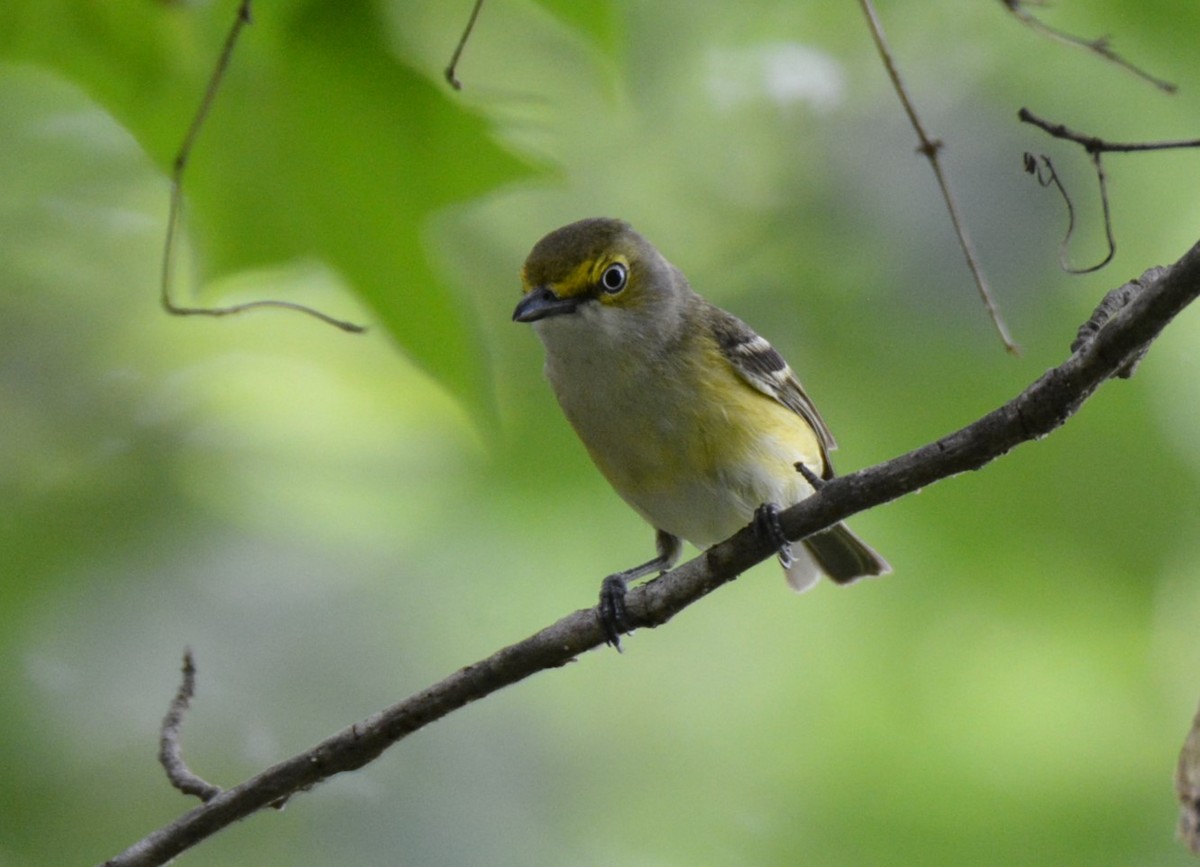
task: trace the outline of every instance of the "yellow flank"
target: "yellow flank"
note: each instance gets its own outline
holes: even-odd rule
[[[698,352],[678,351],[672,364],[631,377],[615,369],[604,376],[632,383],[630,390],[605,391],[602,408],[590,401],[563,401],[566,413],[593,459],[615,490],[651,524],[703,547],[727,537],[750,521],[756,508],[765,502],[791,506],[812,491],[793,465],[802,460],[818,475],[825,469],[818,437],[804,419],[747,383],[731,366],[711,337],[696,337]],[[669,389],[654,389],[653,400],[644,400],[646,375],[676,378]],[[663,405],[665,394],[681,398],[673,405]],[[696,395],[708,395],[710,399],[696,400]],[[604,419],[589,411],[599,409]]]

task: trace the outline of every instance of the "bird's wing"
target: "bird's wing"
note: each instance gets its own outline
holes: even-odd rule
[[[740,377],[751,386],[796,413],[816,431],[824,452],[838,448],[834,437],[784,358],[763,338],[741,320],[719,308],[713,307],[716,312],[714,332],[720,351]],[[832,469],[826,453],[826,474],[832,477]]]

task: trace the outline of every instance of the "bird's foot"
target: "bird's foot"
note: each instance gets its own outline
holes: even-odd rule
[[[779,560],[785,570],[793,566],[794,560],[789,541],[783,531],[779,517],[779,507],[771,503],[764,503],[755,510],[753,522],[753,526],[760,537],[770,542],[776,547]]]
[[[597,612],[599,621],[605,636],[606,643],[620,652],[620,634],[630,632],[624,600],[627,592],[628,580],[625,573],[617,573],[608,576],[602,581]]]

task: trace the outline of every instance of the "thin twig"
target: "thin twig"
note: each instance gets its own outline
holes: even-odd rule
[[[1156,142],[1111,142],[1101,138],[1072,130],[1063,124],[1051,122],[1036,115],[1027,108],[1022,107],[1018,112],[1018,117],[1021,121],[1038,127],[1053,137],[1074,142],[1089,152],[1126,153],[1195,148],[1200,148],[1200,138],[1183,140],[1171,140]]]
[[[1029,3],[1021,0],[1000,0],[1001,4],[1024,24],[1050,38],[1065,44],[1092,52],[1104,59],[1122,68],[1168,94],[1175,94],[1178,85],[1156,77],[1126,60],[1113,51],[1110,46],[1110,38],[1106,36],[1093,39],[1079,37],[1046,24],[1026,9]]]
[[[1095,272],[1106,266],[1114,258],[1116,249],[1115,238],[1112,223],[1111,210],[1107,186],[1107,176],[1104,170],[1100,151],[1091,151],[1090,156],[1093,164],[1097,179],[1102,210],[1102,216],[1107,248],[1107,254],[1093,266],[1077,270],[1073,273],[1081,274]]]
[[[1072,200],[1057,174],[1049,157],[1045,155],[1035,156],[1027,152],[1023,156],[1026,171],[1034,175],[1041,186],[1045,187],[1053,185],[1057,188],[1067,208],[1068,223],[1066,231],[1059,247],[1059,261],[1061,269],[1070,274],[1079,275],[1098,271],[1109,263],[1115,255],[1115,239],[1112,227],[1111,213],[1107,191],[1106,176],[1101,165],[1099,152],[1092,153],[1092,158],[1098,179],[1107,246],[1107,253],[1103,259],[1094,265],[1085,267],[1076,267],[1071,265],[1069,259],[1069,248],[1075,225],[1075,212]]]
[[[1012,339],[993,297],[944,172],[939,155],[944,143],[927,133],[904,86],[871,0],[860,0],[860,5],[866,17],[876,46],[889,77],[919,141],[918,151],[927,158],[934,173],[962,251],[984,306],[1006,350],[1011,354],[1019,354],[1019,347]]]
[[[450,61],[444,71],[447,82],[456,90],[462,90],[462,84],[456,75],[456,69],[466,44],[474,27],[484,1],[485,0],[475,0],[474,5],[462,34],[453,53]]]
[[[220,787],[209,783],[191,771],[183,758],[180,742],[181,729],[184,716],[194,695],[196,670],[191,649],[187,647],[184,652],[181,683],[161,725],[159,760],[173,786],[184,794],[198,796],[203,802],[208,802],[221,793]]]
[[[1116,248],[1106,176],[1102,161],[1102,153],[1132,153],[1200,147],[1200,139],[1153,142],[1110,142],[1098,137],[1077,132],[1060,123],[1054,123],[1039,117],[1023,106],[1018,113],[1019,120],[1038,127],[1053,137],[1075,143],[1084,148],[1092,162],[1098,183],[1108,254],[1097,264],[1084,268],[1073,268],[1068,265],[1066,249],[1074,226],[1074,211],[1071,200],[1046,156],[1039,158],[1048,171],[1049,182],[1040,170],[1036,171],[1030,166],[1037,161],[1029,154],[1024,155],[1026,170],[1034,173],[1043,187],[1054,182],[1068,205],[1068,230],[1060,246],[1060,265],[1071,274],[1091,273],[1105,267],[1114,257]]]
[[[306,314],[349,333],[364,333],[365,326],[338,319],[306,305],[282,300],[258,300],[235,305],[210,308],[181,306],[174,303],[170,295],[173,279],[175,241],[183,210],[183,180],[188,161],[202,128],[215,101],[216,95],[228,69],[239,35],[246,26],[252,22],[251,0],[241,0],[235,20],[228,33],[198,109],[193,118],[173,163],[168,220],[162,260],[160,298],[163,309],[169,314],[182,316],[199,315],[217,317],[237,314],[255,308],[269,307],[287,309]]]
[[[964,471],[978,469],[1023,443],[1039,440],[1064,424],[1105,381],[1120,374],[1200,292],[1200,242],[1171,267],[1153,279],[1144,276],[1142,286],[1097,325],[1078,350],[1059,366],[1051,369],[1012,400],[956,432],[885,463],[826,481],[817,493],[778,515],[787,538],[802,539],[864,510],[894,500]],[[464,706],[540,671],[562,666],[606,640],[594,607],[571,613],[554,624],[337,733],[308,750],[283,761],[192,810],[105,863],[109,867],[146,867],[163,863],[234,822],[335,775],[362,767],[406,736]],[[680,611],[776,552],[773,541],[748,527],[685,564],[628,592],[627,615],[632,626],[653,627],[666,623]]]
[[[1059,192],[1067,209],[1067,227],[1063,238],[1059,246],[1059,262],[1062,269],[1070,273],[1075,273],[1069,261],[1068,252],[1075,225],[1075,213],[1073,201],[1059,178],[1049,157],[1045,155],[1036,156],[1026,151],[1023,156],[1023,162],[1026,172],[1034,175],[1037,181],[1043,188],[1053,185]]]
[[[798,461],[794,463],[794,467],[815,490],[820,490],[824,485],[827,480],[817,476],[815,472],[803,461]]]

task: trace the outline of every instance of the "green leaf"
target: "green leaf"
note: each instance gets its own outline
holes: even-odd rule
[[[242,31],[228,72],[190,160],[184,182],[188,205],[186,226],[193,235],[203,276],[211,280],[247,269],[305,259],[319,259],[340,273],[407,353],[478,409],[486,397],[486,377],[468,305],[443,283],[429,263],[422,235],[430,215],[453,203],[468,200],[524,174],[529,170],[490,140],[486,124],[457,105],[450,94],[399,61],[388,48],[378,13],[370,0],[330,3],[283,0],[254,7],[254,23]],[[47,66],[83,87],[125,126],[164,170],[168,170],[196,109],[237,7],[232,2],[206,8],[130,1],[99,4],[18,0],[7,11],[14,24],[0,40],[0,56]],[[147,303],[154,303],[155,287],[147,287]]]
[[[573,28],[589,35],[600,48],[611,54],[617,48],[620,32],[618,16],[611,0],[541,0],[541,4],[556,16]]]

